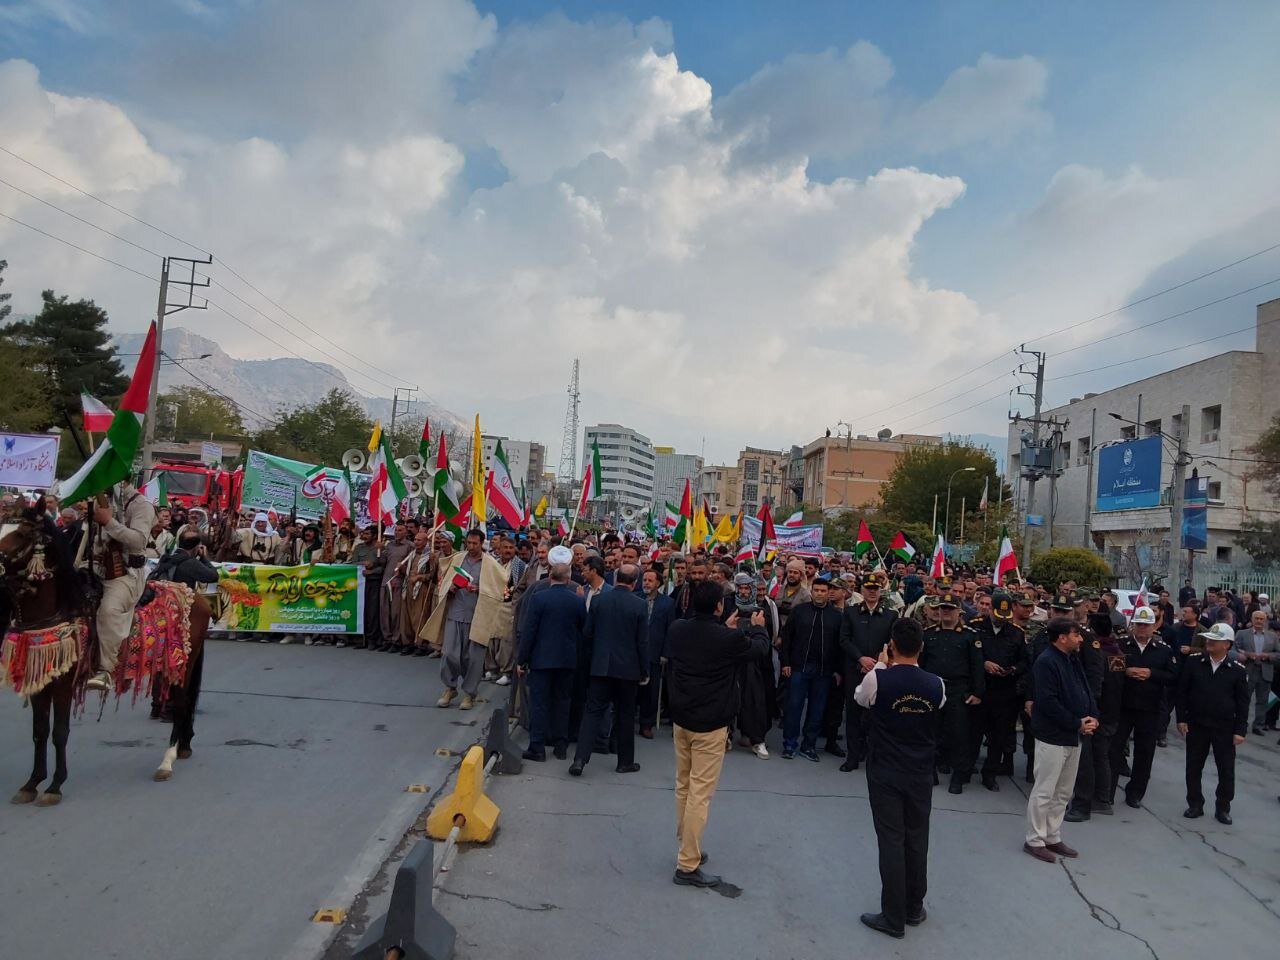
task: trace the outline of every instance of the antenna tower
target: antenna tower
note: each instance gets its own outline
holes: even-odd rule
[[[577,469],[576,446],[578,437],[580,392],[579,387],[579,358],[574,358],[571,377],[567,390],[569,397],[564,421],[558,473],[558,481],[569,489],[577,480]]]

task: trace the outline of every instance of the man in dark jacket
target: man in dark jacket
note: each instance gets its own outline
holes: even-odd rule
[[[736,681],[739,665],[763,656],[769,647],[762,613],[753,614],[746,629],[740,627],[734,614],[726,625],[719,622],[725,600],[720,585],[705,581],[692,587],[690,601],[694,617],[675,621],[667,635],[669,698],[676,762],[675,787],[679,851],[674,883],[703,887],[719,885],[720,877],[704,873],[699,867],[705,858],[700,843],[722,766],[728,729],[737,708]]]
[[[652,740],[659,718],[661,687],[660,680],[666,655],[666,638],[669,627],[676,620],[676,605],[673,599],[662,592],[662,578],[656,570],[646,570],[641,577],[647,613],[649,673],[650,682],[640,689],[639,722],[639,732],[642,737]]]
[[[817,738],[821,730],[829,687],[840,675],[839,643],[841,614],[829,601],[829,582],[819,577],[810,588],[811,599],[794,607],[782,628],[781,673],[789,682],[787,703],[783,718],[783,759],[795,757],[798,745],[800,756],[813,762],[820,760],[816,751]]]
[[[1112,786],[1111,795],[1113,799],[1126,746],[1132,733],[1134,743],[1130,778],[1125,788],[1125,803],[1132,808],[1140,808],[1149,780],[1162,718],[1161,709],[1164,687],[1174,681],[1176,664],[1173,651],[1160,639],[1155,638],[1155,613],[1150,607],[1140,607],[1134,612],[1130,626],[1130,635],[1121,646],[1126,659],[1126,677],[1122,693],[1122,710],[1117,732],[1111,745]]]
[[[1111,769],[1110,764],[1110,746],[1119,722],[1125,673],[1125,657],[1114,635],[1110,617],[1101,613],[1089,615],[1090,635],[1082,639],[1081,663],[1098,708],[1098,726],[1092,735],[1083,739],[1075,786],[1065,819],[1072,823],[1090,820],[1093,812],[1110,816],[1114,812],[1110,800]],[[1099,670],[1090,669],[1095,662],[1101,666]],[[1091,650],[1093,658],[1086,658],[1085,654]]]
[[[1212,749],[1218,774],[1215,818],[1221,823],[1231,825],[1230,805],[1234,795],[1234,772],[1235,748],[1244,742],[1248,721],[1249,687],[1246,671],[1237,661],[1227,661],[1227,653],[1233,643],[1234,633],[1228,624],[1218,623],[1200,635],[1205,642],[1205,654],[1192,654],[1185,662],[1179,676],[1176,699],[1177,729],[1186,740],[1186,763],[1187,805],[1183,817],[1196,818],[1203,815],[1202,771],[1208,755]]]
[[[898,615],[882,598],[882,591],[888,585],[885,576],[874,570],[863,579],[860,589],[862,601],[846,607],[843,612],[839,644],[844,656],[844,674],[850,689],[855,688],[871,669],[888,643],[891,628]],[[846,758],[840,769],[845,772],[857,769],[866,752],[865,710],[849,694],[846,698]]]
[[[1045,862],[1056,863],[1056,855],[1072,859],[1079,854],[1062,841],[1061,826],[1077,775],[1081,735],[1092,735],[1098,726],[1096,701],[1088,685],[1078,653],[1082,640],[1078,624],[1063,617],[1050,622],[1046,629],[1050,645],[1034,664],[1034,698],[1031,715],[1033,732],[1036,740],[1035,781],[1028,799],[1025,852]]]
[[[586,618],[585,604],[570,582],[570,560],[559,558],[561,562],[551,566],[549,580],[539,582],[539,590],[527,592],[522,611],[522,626],[516,660],[519,676],[527,678],[530,703],[530,740],[523,758],[537,762],[545,761],[545,743],[551,741],[557,759],[566,758],[570,699],[578,648]]]
[[[617,773],[633,773],[641,768],[634,761],[635,711],[638,686],[649,683],[647,604],[633,592],[640,575],[638,566],[626,563],[616,571],[614,588],[594,595],[588,612],[583,639],[591,650],[589,687],[570,775],[580,776],[589,760],[607,708],[612,704],[617,732]]]
[[[156,579],[183,583],[195,590],[199,590],[198,584],[207,583],[216,583],[219,578],[218,571],[207,558],[205,549],[199,532],[195,530],[185,530],[177,542],[177,547],[159,560],[152,575]]]
[[[929,598],[930,605],[941,612],[939,624],[924,631],[920,667],[927,672],[941,677],[946,685],[947,698],[938,713],[940,738],[945,746],[939,767],[950,773],[949,793],[960,794],[972,775],[973,758],[970,749],[970,713],[980,704],[985,692],[985,675],[981,642],[972,628],[961,622],[959,602],[949,591]]]

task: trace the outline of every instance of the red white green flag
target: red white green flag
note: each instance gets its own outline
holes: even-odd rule
[[[130,476],[140,446],[156,358],[156,331],[154,321],[149,329],[130,384],[106,432],[104,440],[76,473],[58,486],[58,498],[66,503],[73,503],[102,493]]]
[[[864,518],[860,523],[854,547],[854,553],[857,558],[861,559],[874,549],[875,545],[870,530]]]
[[[475,582],[475,578],[462,567],[455,564],[452,568],[453,574],[452,585],[461,589],[464,589],[470,586]]]
[[[1014,573],[1018,567],[1018,561],[1006,528],[1002,528],[1000,542],[1000,550],[992,578],[993,584],[997,586],[1004,586],[1010,574]]]
[[[906,537],[903,531],[899,530],[894,536],[889,544],[889,550],[902,562],[909,562],[914,556],[916,551],[914,547]]]
[[[520,503],[512,482],[509,466],[500,438],[496,444],[492,461],[492,465],[488,478],[488,502],[495,507],[506,522],[514,529],[518,529],[525,521],[525,511]]]
[[[81,392],[83,424],[84,430],[88,433],[105,433],[110,427],[114,416],[113,412],[108,406],[87,393]]]
[[[380,518],[384,525],[393,525],[396,521],[399,504],[407,498],[407,488],[399,469],[392,455],[387,434],[378,431],[380,435],[371,463],[372,481],[369,490],[369,515],[376,523]]]
[[[756,548],[757,558],[761,563],[767,559],[770,546],[776,539],[776,531],[774,522],[772,518],[770,506],[766,500],[759,510],[758,517],[761,522],[761,532],[760,541]]]
[[[939,578],[945,576],[945,565],[946,561],[945,548],[945,541],[943,536],[939,533],[930,568],[930,577]]]
[[[691,483],[687,478],[679,510],[679,517],[673,533],[673,539],[678,543],[687,543],[691,538],[693,513]]]

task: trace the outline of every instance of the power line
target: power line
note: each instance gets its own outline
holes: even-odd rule
[[[247,407],[216,388],[192,372],[179,361],[170,359],[171,361],[190,377],[215,395],[230,403],[238,409],[258,419],[262,427],[273,426],[278,422]]]
[[[111,264],[136,275],[153,284],[155,283],[155,278],[133,268],[83,247],[73,242],[57,236],[26,222],[0,211],[0,216],[12,222],[29,229],[44,236],[59,242],[104,262]]]
[[[44,205],[141,251],[157,257],[163,260],[163,255],[158,252],[145,247],[127,238],[113,232],[18,186],[0,177],[0,183],[21,194]]]
[[[0,151],[14,158],[88,198],[95,201],[148,228],[207,255],[211,255],[204,247],[173,234],[85,190],[5,147],[0,144]],[[373,364],[335,342],[300,319],[248,280],[228,263],[219,258],[218,262],[221,267],[310,333],[322,339],[335,348],[347,354],[365,366],[404,384],[410,381]],[[156,256],[160,255],[84,219],[5,181],[0,181],[25,194],[86,224]],[[377,383],[366,374],[356,374]],[[237,296],[219,282],[217,285]],[[261,314],[260,310],[237,297]],[[291,331],[287,331],[292,336],[298,336]]]

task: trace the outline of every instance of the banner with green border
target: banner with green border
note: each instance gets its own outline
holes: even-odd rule
[[[315,564],[299,566],[218,563],[220,577],[215,595],[210,595],[215,619],[209,629],[239,632],[358,634],[363,632],[364,595],[362,566],[349,564]]]

